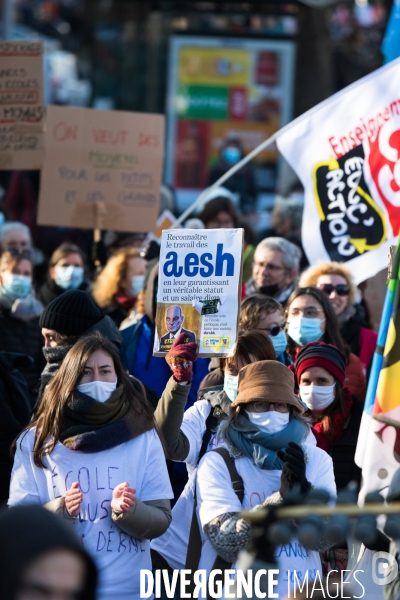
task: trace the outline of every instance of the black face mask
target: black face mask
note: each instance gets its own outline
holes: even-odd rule
[[[258,290],[259,292],[260,293],[268,296],[273,297],[276,295],[279,290],[279,288],[278,284],[274,284],[270,285],[260,286]]]

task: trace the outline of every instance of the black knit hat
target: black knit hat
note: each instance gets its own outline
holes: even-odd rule
[[[40,327],[54,330],[61,335],[82,335],[91,327],[101,320],[103,316],[101,312],[87,292],[78,290],[68,290],[49,303],[41,315],[39,323]]]
[[[21,583],[23,572],[36,560],[57,550],[68,550],[74,553],[86,567],[86,573],[82,597],[86,600],[95,600],[96,596],[97,570],[93,560],[84,549],[72,528],[59,516],[37,505],[25,506],[14,506],[11,511],[7,508],[0,510],[0,542],[2,550],[0,565],[0,577],[1,585],[0,596],[1,600],[11,600],[17,597],[17,589]]]

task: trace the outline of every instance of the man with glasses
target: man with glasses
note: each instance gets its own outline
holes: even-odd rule
[[[196,337],[195,333],[182,327],[184,319],[181,307],[177,305],[169,307],[166,312],[166,316],[165,320],[168,333],[161,337],[160,342],[159,349],[161,352],[170,350],[176,338],[182,333],[186,334],[185,343],[192,342],[196,342]]]
[[[263,240],[259,243],[255,251],[252,273],[252,278],[245,284],[245,296],[247,297],[256,293],[260,293],[274,298],[284,306],[295,286],[295,281],[298,275],[301,256],[301,250],[294,244],[280,237],[271,237]]]

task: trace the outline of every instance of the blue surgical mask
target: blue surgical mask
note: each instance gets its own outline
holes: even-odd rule
[[[223,151],[223,160],[228,163],[230,164],[234,164],[238,162],[241,158],[241,151],[235,146],[227,146]]]
[[[142,290],[145,278],[145,275],[137,275],[132,277],[132,284],[131,291],[132,295],[137,296],[141,290]]]
[[[303,346],[310,342],[316,342],[322,337],[323,333],[320,326],[325,319],[321,320],[317,318],[297,317],[290,320],[288,326],[288,335],[298,346]]]
[[[285,332],[282,329],[277,335],[273,336],[269,336],[270,339],[272,343],[277,357],[281,355],[285,350],[287,345],[287,340]]]
[[[55,281],[58,286],[65,290],[72,289],[78,289],[83,282],[84,278],[84,271],[82,267],[72,266],[55,266]]]
[[[29,276],[24,276],[11,273],[3,273],[3,287],[8,294],[15,299],[24,298],[28,295],[31,290],[32,286],[32,280]]]
[[[224,390],[229,399],[230,399],[232,403],[236,398],[238,394],[238,376],[233,376],[225,373],[224,378]]]

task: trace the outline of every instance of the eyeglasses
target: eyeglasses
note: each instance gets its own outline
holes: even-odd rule
[[[280,325],[274,326],[271,328],[260,328],[259,330],[267,332],[269,336],[275,337],[276,336],[280,333],[281,330],[283,330],[286,324],[287,323],[283,323]]]
[[[17,256],[22,258],[26,258],[30,259],[32,255],[32,251],[29,249],[21,249],[13,247],[9,247],[11,248],[7,248],[3,251],[10,253],[13,256]]]
[[[268,270],[272,272],[284,271],[287,270],[286,267],[279,266],[272,263],[263,263],[255,262],[255,266],[259,268],[259,269]]]
[[[289,406],[285,403],[278,402],[260,401],[252,401],[246,404],[246,409],[250,409],[250,412],[255,412],[257,413],[270,411],[273,406],[275,411],[281,413],[285,413],[289,411]]]
[[[334,290],[338,294],[336,295],[343,297],[349,295],[350,289],[348,285],[346,284],[339,284],[335,286],[332,284],[327,283],[323,283],[318,285],[318,288],[322,291],[327,295],[330,296]]]
[[[309,318],[318,318],[318,313],[323,313],[324,315],[324,311],[315,307],[307,307],[303,309],[299,308],[296,308],[290,309],[289,318],[292,317],[298,317],[302,313],[304,317]]]

